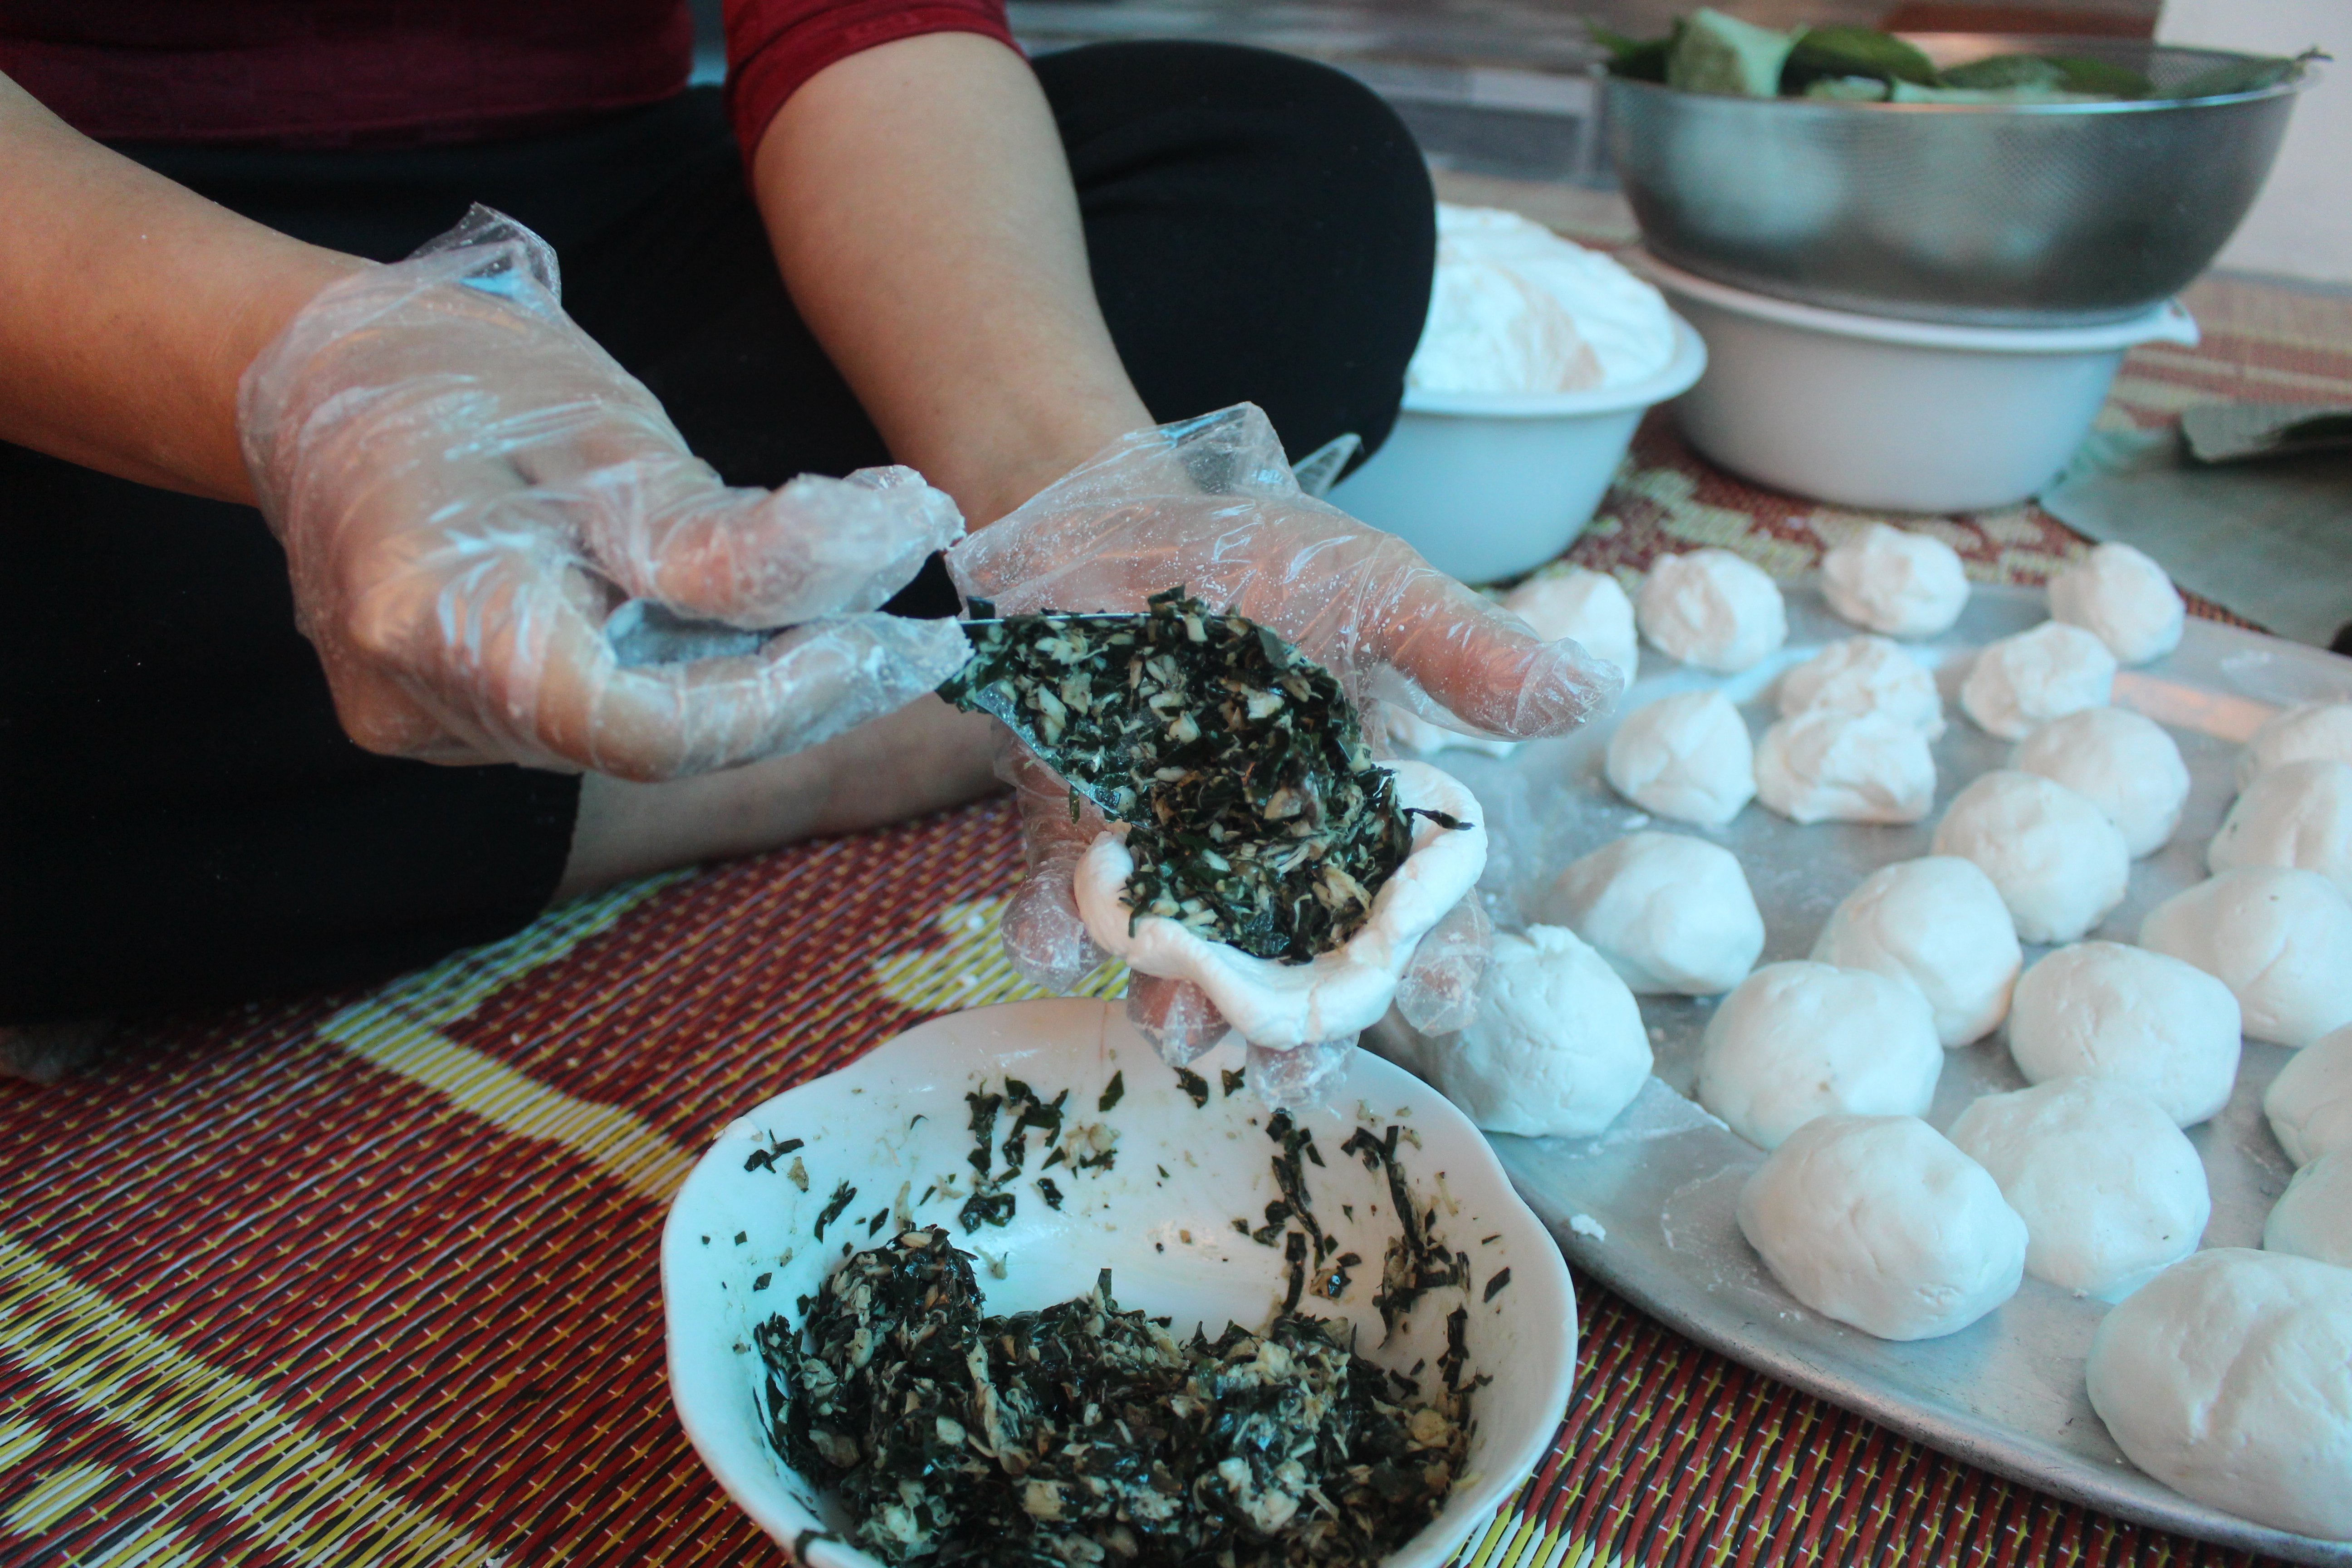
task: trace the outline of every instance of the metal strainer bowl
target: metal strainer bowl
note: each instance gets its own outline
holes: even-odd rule
[[[2116,321],[2141,314],[2183,288],[2218,254],[2255,199],[2278,149],[2298,82],[2215,99],[2014,105],[1878,104],[1710,95],[1612,77],[1607,83],[1608,136],[1616,168],[1651,251],[1674,265],[1740,289],[1845,311],[1985,326],[2056,326]],[[1910,37],[1940,67],[2009,51],[2093,56],[2143,71],[2161,89],[2238,56],[2129,41],[1946,34]]]

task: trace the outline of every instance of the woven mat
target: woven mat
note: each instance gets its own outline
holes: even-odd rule
[[[994,945],[994,916],[1018,869],[1011,812],[992,802],[910,825],[614,890],[552,911],[523,933],[371,993],[149,1021],[96,1077],[48,1090],[0,1082],[0,1565],[534,1568],[559,1563],[709,1567],[782,1561],[702,1471],[668,1409],[655,1244],[667,1195],[733,1111],[842,1063],[927,1015],[1023,994]],[[1725,1563],[2203,1564],[2253,1560],[2123,1524],[1969,1468],[1698,1348],[1583,1279],[1580,1384],[1549,1458],[1462,1555],[1475,1568],[1562,1568]],[[2352,397],[2352,305],[2278,290],[2209,282],[2190,300],[2210,330],[2205,348],[2136,354],[2105,416],[2146,424],[2208,395]],[[1864,519],[1751,489],[1706,468],[1653,419],[1575,561],[1632,574],[1662,550],[1723,544],[1789,576]],[[1917,523],[1955,543],[1982,581],[2036,582],[2082,545],[2053,521],[2028,509]]]

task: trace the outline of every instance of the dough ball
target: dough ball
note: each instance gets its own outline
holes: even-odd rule
[[[2261,771],[2290,762],[2321,758],[2352,764],[2352,701],[2294,706],[2265,722],[2247,742],[2239,757],[2236,777],[2237,787],[2243,790]]]
[[[2021,940],[2033,942],[2065,942],[2079,939],[2123,900],[2127,887],[2129,856],[2124,835],[2095,805],[2063,786],[2036,774],[1996,769],[1981,775],[1955,796],[1934,834],[1934,853],[1962,857],[1978,865],[1999,889]]]
[[[2128,1085],[2088,1078],[2066,1078],[1975,1100],[1950,1128],[1951,1142],[1991,1175],[2029,1231],[2026,1271],[2063,1289],[2113,1302],[2120,1300],[2197,1248],[2212,1207],[2206,1175],[2197,1150],[2156,1101]]]
[[[1951,547],[1927,535],[1905,531],[1875,522],[1826,553],[1822,565],[1823,594],[1834,613],[1848,621],[1883,634],[1915,637],[1934,637],[1951,627],[1966,603],[1969,590],[1960,558]]]
[[[2231,1099],[2242,1052],[2241,1015],[2236,996],[2215,977],[2172,956],[2116,942],[2090,942],[2053,951],[2027,970],[2017,984],[2008,1024],[2012,1058],[2030,1083],[2084,1077],[2121,1082],[2149,1097],[2179,1126],[2194,1125],[2218,1113]]]
[[[1885,866],[1865,879],[1834,908],[1810,953],[1813,962],[1874,972],[1912,984],[1928,1003],[1938,1039],[1947,1048],[1966,1045],[1992,1031],[2008,1012],[2022,957],[2012,921],[1997,888],[1973,862],[1952,857],[1932,857]]]
[[[1729,821],[1756,793],[1753,750],[1744,721],[1720,690],[1678,693],[1652,701],[1628,714],[1608,742],[1604,770],[1610,784],[1629,800],[1654,814],[1704,826],[1719,826]]]
[[[1911,725],[1888,715],[1816,710],[1774,722],[1756,748],[1754,765],[1758,796],[1769,808],[1801,825],[1830,821],[1902,824],[1923,820],[1933,807],[1937,773],[1925,734]]]
[[[2028,1229],[1989,1173],[1922,1121],[1907,1116],[1832,1115],[1818,1118],[1792,1134],[1744,1184],[1737,1204],[1740,1229],[1786,1289],[1810,1309],[1882,1338],[1909,1342],[1962,1330],[2011,1298],[2021,1284],[2028,1244]]]
[[[1770,1151],[1811,1120],[1827,1114],[1919,1115],[1928,1110],[1943,1067],[1943,1054],[1927,1003],[1910,984],[1866,971],[1801,961],[1775,963],[1757,970],[1719,1005],[1703,1037],[1696,1091],[1701,1103],[1748,1142]]]
[[[2270,1251],[2294,1255],[2341,1268],[2352,1268],[2352,1152],[2338,1152],[2305,1165],[2298,1172],[2268,1215],[2263,1233],[2263,1247]]]
[[[1378,702],[1379,719],[1391,746],[1400,754],[1426,757],[1446,750],[1460,750],[1480,752],[1500,758],[1508,758],[1524,743],[1518,741],[1462,733],[1423,718],[1396,703]]]
[[[1763,921],[1738,858],[1726,848],[1686,836],[1643,830],[1622,837],[1569,865],[1551,886],[1549,911],[1593,947],[1636,994],[1719,994],[1737,984],[1751,972],[1766,940]]]
[[[2260,772],[2238,798],[2208,847],[2208,865],[2216,873],[2245,866],[2298,868],[2318,873],[2352,899],[2352,764],[2315,759],[2286,763]]]
[[[2053,618],[2085,628],[2100,638],[2121,664],[2137,665],[2170,653],[2181,640],[2186,607],[2168,574],[2153,559],[2128,544],[2113,542],[2100,544],[2050,582],[2048,592]]]
[[[2114,707],[2095,707],[2063,715],[2034,730],[2013,752],[2010,765],[2017,770],[2050,778],[2090,800],[2122,830],[2129,855],[2136,859],[2152,854],[2168,841],[2177,828],[2190,789],[2190,776],[2175,742],[2159,725],[2136,712]]]
[[[1532,1136],[1585,1137],[1605,1129],[1637,1094],[1652,1068],[1652,1054],[1637,1003],[1624,984],[1593,949],[1563,927],[1536,925],[1521,936],[1497,932],[1473,1023],[1451,1039],[1432,1042],[1435,1086],[1481,1129]]]
[[[1779,711],[1787,719],[1808,711],[1828,710],[1853,715],[1881,713],[1913,726],[1932,741],[1946,730],[1940,698],[1932,673],[1893,642],[1878,637],[1857,637],[1832,644],[1820,653],[1790,669],[1781,679],[1779,692]]]
[[[1633,605],[1622,586],[1611,576],[1578,566],[1565,572],[1530,579],[1511,589],[1503,598],[1503,606],[1524,619],[1538,637],[1550,642],[1572,637],[1591,653],[1619,667],[1630,685],[1637,669],[1638,647]]]
[[[2326,1036],[2289,1058],[2264,1093],[2263,1108],[2277,1139],[2291,1161],[2300,1167],[2341,1149],[2352,1149],[2352,1025]]]
[[[2241,867],[2191,887],[2150,910],[2141,929],[2141,945],[2182,960],[2221,980],[2237,995],[2246,1037],[2294,1047],[2304,1047],[2352,1020],[2352,905],[2317,873],[2298,869]]]
[[[2038,726],[2064,714],[2109,703],[2116,665],[2114,656],[2095,635],[2073,626],[2052,620],[2030,631],[1993,642],[1979,651],[1960,689],[1960,707],[1983,730],[2003,739],[2019,740]]]
[[[1735,673],[1752,667],[1784,644],[1787,634],[1785,605],[1780,590],[1763,571],[1730,552],[1709,548],[1661,558],[1653,566],[1639,595],[1639,629],[1651,643],[1683,663],[1720,673]]]
[[[2092,1340],[2086,1369],[2090,1400],[2120,1447],[2140,1468],[2193,1499],[2264,1525],[2326,1539],[2352,1539],[2352,1273],[2302,1258],[2241,1248],[2214,1248],[2182,1261],[2105,1314]]]

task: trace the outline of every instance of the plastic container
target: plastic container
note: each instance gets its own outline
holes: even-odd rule
[[[2059,473],[2090,428],[2127,348],[2150,342],[2195,344],[2197,324],[2176,300],[2119,323],[2061,328],[1985,328],[1858,315],[1763,296],[1693,276],[1649,256],[1630,262],[1662,289],[1706,341],[1706,371],[1676,405],[1675,415],[1694,447],[1721,466],[1771,487],[1852,508],[1923,512],[1985,510],[2022,502]]]
[[[1402,537],[1440,570],[1465,582],[1488,582],[1522,574],[1556,558],[1591,521],[1645,409],[1686,391],[1706,368],[1707,350],[1689,322],[1676,319],[1675,357],[1656,374],[1622,387],[1559,394],[1437,394],[1408,389],[1396,426],[1376,457],[1332,489],[1330,501],[1368,523]]]

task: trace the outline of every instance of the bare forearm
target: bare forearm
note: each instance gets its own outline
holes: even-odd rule
[[[236,385],[243,368],[322,285],[364,262],[293,240],[236,215],[79,135],[3,77],[0,83],[0,438],[142,482],[233,500],[252,499],[234,430]]]
[[[1152,423],[1118,359],[1094,295],[1076,198],[1050,109],[1027,65],[997,43],[972,35],[936,33],[856,54],[822,72],[790,99],[762,138],[753,163],[756,193],[793,301],[876,423],[894,455],[952,494],[975,526],[993,520],[1117,436]]]

